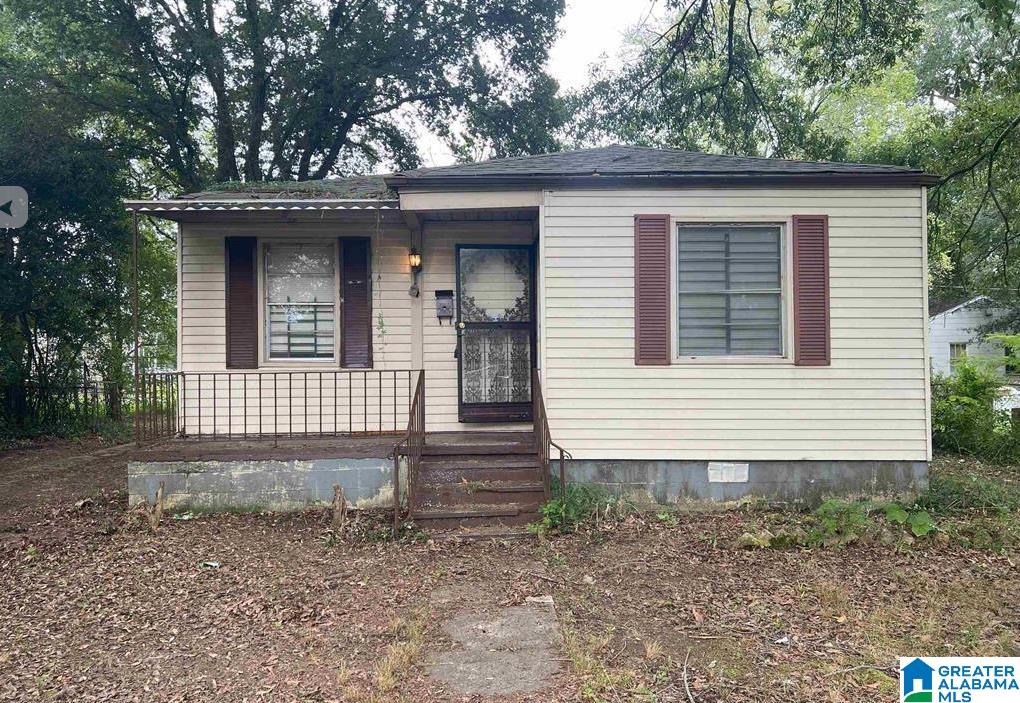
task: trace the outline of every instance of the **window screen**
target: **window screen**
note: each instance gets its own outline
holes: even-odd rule
[[[336,254],[333,245],[272,244],[266,250],[267,330],[269,357],[276,359],[334,358],[335,345],[336,280],[335,273]]]
[[[678,229],[678,335],[680,356],[781,356],[783,352],[782,263],[781,227],[775,226],[737,225],[691,226],[681,225]]]

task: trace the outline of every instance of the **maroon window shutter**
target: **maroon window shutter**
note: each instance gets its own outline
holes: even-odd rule
[[[225,237],[226,293],[226,368],[258,368],[258,326],[256,237]]]
[[[671,281],[669,222],[669,215],[636,215],[634,228],[635,248],[635,364],[640,365],[667,365],[671,363],[670,304]]]
[[[340,238],[340,261],[342,305],[341,332],[341,366],[351,368],[371,368],[373,364],[372,346],[371,269],[371,240],[367,238]]]
[[[807,366],[825,366],[830,364],[829,264],[828,249],[828,218],[824,215],[795,215],[793,219],[793,264],[795,364]]]

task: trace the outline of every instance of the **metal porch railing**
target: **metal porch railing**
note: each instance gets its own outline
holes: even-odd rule
[[[393,449],[393,489],[394,535],[399,533],[402,513],[400,491],[400,459],[403,455],[407,461],[407,502],[408,511],[414,510],[415,489],[426,439],[425,422],[425,373],[423,369],[418,375],[415,391],[409,407],[409,415],[405,436]]]
[[[166,374],[142,374],[139,383],[139,419],[135,427],[138,441],[175,436],[200,439],[282,438],[397,434],[405,431],[419,370],[326,370],[320,371],[278,371],[178,372]]]
[[[573,459],[572,455],[555,442],[551,438],[539,371],[535,369],[532,374],[532,399],[533,407],[534,439],[539,452],[544,492],[546,501],[551,498],[551,473],[550,446],[558,451],[559,482],[562,497],[566,496],[565,459]]]

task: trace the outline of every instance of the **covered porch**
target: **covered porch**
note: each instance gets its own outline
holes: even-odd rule
[[[137,372],[136,440],[145,446],[146,459],[132,464],[132,500],[153,499],[160,483],[174,485],[177,505],[267,505],[246,486],[252,482],[277,509],[330,504],[334,485],[342,487],[351,505],[392,508],[396,520],[471,522],[477,520],[529,521],[551,488],[549,433],[538,367],[538,206],[495,194],[489,203],[422,196],[407,203],[384,200],[301,199],[200,194],[195,200],[128,203],[135,215],[169,219],[178,222],[178,371],[156,374]],[[476,490],[457,488],[468,479]]]

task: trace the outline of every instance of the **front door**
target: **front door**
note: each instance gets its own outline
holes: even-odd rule
[[[535,353],[533,249],[528,245],[458,245],[457,253],[459,417],[462,422],[493,422],[526,421],[532,418],[531,379]]]

